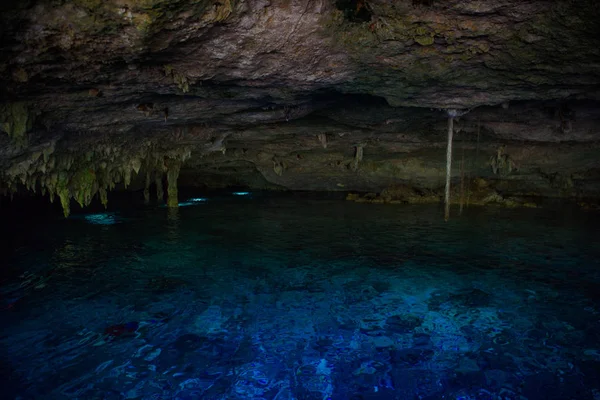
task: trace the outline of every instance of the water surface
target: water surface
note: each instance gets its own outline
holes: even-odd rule
[[[569,209],[517,210],[472,207],[444,224],[441,207],[360,204],[310,196],[239,195],[227,194],[191,200],[178,210],[155,207],[116,208],[108,212],[79,213],[66,220],[57,217],[3,218],[2,232],[5,237],[0,285],[0,369],[6,398],[43,399],[600,399],[600,239],[597,215]]]

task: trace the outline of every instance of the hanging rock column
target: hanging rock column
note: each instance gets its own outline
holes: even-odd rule
[[[351,166],[352,170],[353,171],[357,171],[359,166],[359,163],[363,160],[364,148],[365,144],[359,144],[355,146],[355,155],[354,160]]]
[[[144,204],[149,204],[150,200],[150,190],[149,192],[150,184],[150,174],[151,173],[147,172],[146,173],[145,185],[143,193],[144,200]]]
[[[102,187],[100,187],[99,190],[99,195],[101,202],[105,209],[107,208],[108,202],[108,193],[106,188]]]
[[[447,143],[446,164],[446,173],[445,196],[445,215],[444,217],[445,221],[449,221],[450,207],[450,190],[451,172],[452,150],[453,129],[453,125],[455,113],[449,110],[448,115],[448,139]]]
[[[178,207],[178,193],[177,182],[181,166],[181,163],[177,160],[171,160],[168,165],[167,174],[167,182],[168,186],[167,191],[167,207]]]
[[[164,192],[162,178],[162,172],[157,171],[155,175],[155,179],[156,193],[158,203],[160,204],[164,202]]]

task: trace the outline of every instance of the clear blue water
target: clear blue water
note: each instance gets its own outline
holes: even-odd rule
[[[358,204],[324,197],[226,194],[191,199],[177,211],[156,207],[131,207],[77,214],[66,220],[57,216],[3,214],[0,286],[0,369],[3,398],[34,399],[421,399],[600,399],[600,216],[568,209],[515,210],[473,207],[444,224],[441,207]]]

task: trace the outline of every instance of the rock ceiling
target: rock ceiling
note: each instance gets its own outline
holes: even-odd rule
[[[469,111],[456,125],[471,150],[481,138],[483,170],[501,143],[528,143],[512,151],[522,166],[532,154],[553,159],[565,152],[561,146],[539,148],[549,143],[572,143],[571,155],[560,168],[572,174],[596,174],[595,153],[599,134],[600,56],[600,4],[591,0],[400,0],[205,1],[199,0],[12,0],[0,4],[2,45],[0,124],[7,135],[0,136],[0,179],[9,190],[24,186],[63,187],[63,198],[79,197],[83,205],[100,190],[137,177],[142,171],[169,170],[169,163],[188,172],[188,183],[217,184],[214,176],[245,177],[225,180],[232,184],[327,190],[345,189],[378,190],[398,180],[432,187],[436,185],[447,109]],[[365,147],[365,161],[381,162],[382,168],[353,168],[358,148]],[[94,171],[94,185],[83,193],[77,189],[93,178],[75,175],[85,169]],[[406,166],[408,152],[418,158],[419,168]],[[323,172],[324,165],[346,168],[342,173]],[[398,170],[389,173],[385,158]]]

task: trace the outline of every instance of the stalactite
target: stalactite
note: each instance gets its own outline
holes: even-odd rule
[[[162,178],[162,173],[157,172],[155,177],[156,193],[158,203],[163,203],[164,201],[164,192]]]
[[[450,209],[450,191],[451,171],[452,149],[453,128],[454,116],[451,112],[448,115],[448,137],[447,142],[446,165],[446,173],[445,196],[445,213],[444,215],[445,221],[449,221]]]
[[[326,134],[322,133],[319,133],[317,136],[318,140],[321,144],[324,149],[328,148],[327,147],[327,139]]]
[[[130,166],[125,166],[123,172],[124,185],[126,189],[127,189],[131,182],[131,178],[132,176],[131,174],[132,170],[128,167]]]
[[[144,200],[144,204],[149,204],[150,200],[150,194],[149,190],[151,181],[149,172],[146,172],[146,174],[145,187],[143,192]]]
[[[64,171],[61,171],[57,174],[56,193],[59,197],[63,210],[64,217],[68,217],[70,214],[70,202],[71,194],[68,185],[70,180],[68,173]]]
[[[282,176],[283,175],[284,167],[283,163],[279,161],[274,160],[273,163],[273,170],[278,176]]]
[[[71,176],[68,184],[69,191],[71,195],[79,204],[82,208],[89,205],[98,188],[96,174],[94,170],[90,168],[84,168],[79,170]]]
[[[57,192],[61,202],[61,204],[65,218],[67,218],[70,214],[70,193],[68,189],[66,188],[60,188]]]
[[[352,164],[352,170],[357,172],[359,164],[363,159],[364,144],[360,144],[360,145],[355,146],[355,156],[354,160]]]
[[[101,203],[104,207],[106,210],[108,203],[107,191],[105,187],[100,187],[99,190],[99,195]]]
[[[181,166],[180,162],[174,160],[168,165],[167,176],[167,185],[168,183],[167,192],[167,207],[178,207],[178,193],[177,182]]]
[[[137,176],[137,174],[138,174],[142,164],[142,161],[138,158],[136,158],[131,161],[131,167]]]
[[[142,170],[142,166],[147,166],[146,186],[144,192],[145,201],[149,200],[149,187],[152,179],[156,178],[157,194],[159,202],[163,202],[165,193],[162,183],[162,176],[168,170],[170,204],[177,203],[177,180],[181,164],[191,156],[191,149],[184,147],[157,150],[149,140],[132,149],[125,146],[114,146],[102,143],[92,149],[87,148],[79,152],[74,152],[70,149],[56,149],[55,141],[43,149],[34,149],[0,172],[0,181],[11,189],[21,185],[26,189],[35,193],[40,189],[43,195],[48,194],[51,202],[56,194],[59,198],[66,217],[70,214],[70,202],[75,199],[81,207],[88,206],[97,192],[100,200],[106,207],[108,191],[114,189],[116,184],[123,183],[127,189],[133,178]],[[165,161],[172,165],[166,169]],[[157,171],[156,176],[152,177],[153,170]],[[220,142],[225,138],[224,134]]]
[[[464,165],[465,158],[464,151],[464,146],[463,144],[462,150],[462,154],[460,168],[460,174],[461,178],[460,183],[460,202],[459,215],[461,215],[463,210],[464,198],[464,180],[465,176]]]

